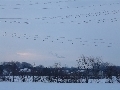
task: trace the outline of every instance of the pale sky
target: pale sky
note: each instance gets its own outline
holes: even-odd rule
[[[89,56],[97,57],[101,57],[104,62],[108,62],[112,63],[116,65],[120,65],[120,0],[0,0],[0,62],[7,61],[13,61],[28,62],[32,64],[35,62],[38,65],[51,66],[57,62],[61,62],[62,66],[66,64],[69,66],[73,66],[77,65],[76,60],[80,58],[82,55]]]

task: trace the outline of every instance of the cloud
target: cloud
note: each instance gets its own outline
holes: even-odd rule
[[[37,54],[32,52],[17,52],[17,55],[19,59],[28,60],[34,60],[40,58],[40,55]]]
[[[24,52],[21,52],[17,53],[17,55],[24,56],[33,56],[35,54],[32,53]]]

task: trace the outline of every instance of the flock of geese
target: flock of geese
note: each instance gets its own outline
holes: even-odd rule
[[[116,9],[118,10],[113,10],[109,11],[105,10],[96,12],[89,12],[77,14],[72,14],[60,16],[56,16],[50,17],[46,16],[42,17],[27,18],[23,18],[17,17],[19,18],[15,18],[7,17],[9,18],[0,17],[0,23],[21,24],[21,23],[28,24],[26,25],[32,24],[31,19],[34,19],[35,22],[35,19],[37,23],[37,21],[42,22],[44,22],[42,21],[47,22],[44,24],[53,23],[51,22],[63,24],[67,23],[76,24],[84,24],[84,23],[86,24],[91,22],[95,22],[99,24],[100,23],[109,22],[114,23],[112,22],[116,22],[120,19],[115,17],[114,17],[110,19],[102,18],[104,19],[99,19],[97,18],[97,20],[93,19],[90,18],[92,17],[96,17],[103,15],[105,16],[113,14],[118,14],[120,13],[120,9]],[[70,39],[64,36],[58,37],[54,37],[54,40],[52,36],[47,36],[43,38],[40,38],[40,35],[36,34],[36,35],[31,36],[25,33],[21,35],[19,35],[19,34],[15,32],[16,33],[12,33],[11,36],[12,38],[16,38],[21,39],[23,38],[27,40],[30,39],[35,41],[39,41],[40,40],[44,42],[48,41],[52,43],[55,43],[57,41],[63,44],[66,42],[68,42],[72,44],[75,44],[77,39],[77,43],[79,43],[84,46],[87,45],[89,44],[87,43],[94,43],[92,44],[96,47],[100,45],[101,44],[106,44],[107,47],[112,47],[113,42],[105,42],[105,40],[101,38],[90,40],[92,41],[85,40],[81,37],[77,37],[72,39]],[[30,1],[29,4],[32,8],[33,5],[38,5],[43,4],[47,5],[48,4],[57,3],[59,4],[65,2],[63,3],[68,2],[74,2],[78,0],[67,0],[65,1],[57,1],[49,2],[51,1],[40,3],[42,2],[38,2]],[[73,6],[75,7],[71,6],[61,7],[56,7],[62,10],[68,8],[68,9],[73,8],[77,9],[81,8],[85,9],[86,8],[95,7],[93,8],[98,7],[102,7],[108,4],[100,4],[98,5],[82,6]],[[17,7],[22,6],[22,3],[18,3],[17,2],[16,7],[12,8],[15,9],[22,9]],[[4,5],[0,4],[0,9],[6,10],[5,6],[7,5]],[[3,37],[7,37],[8,33],[9,34],[6,30],[2,35]],[[118,5],[120,4],[119,2],[117,3],[112,3],[108,5]],[[49,9],[51,8],[44,7],[41,9]],[[59,22],[54,21],[54,19],[58,19],[57,21]],[[67,22],[66,20],[67,18]],[[88,19],[85,19],[86,18]]]
[[[73,45],[74,44],[81,44],[83,46],[87,45],[85,46],[87,46],[91,44],[92,45],[96,47],[98,46],[105,45],[107,47],[112,47],[113,43],[111,42],[105,42],[105,40],[101,38],[96,38],[91,40],[87,40],[81,37],[78,37],[70,39],[64,36],[59,37],[47,36],[41,38],[40,35],[36,34],[36,35],[31,36],[28,34],[23,34],[21,35],[17,33],[14,33],[10,34],[6,32],[5,32],[0,36],[4,37],[8,37],[11,36],[13,38],[21,39],[22,40],[23,39],[35,41],[39,42],[43,41],[41,42],[47,42],[51,43],[49,42],[54,43],[62,43],[60,44],[68,43]]]
[[[106,16],[110,14],[116,14],[120,13],[120,12],[119,8],[118,10],[106,11],[106,10],[98,12],[93,13],[89,13],[76,15],[71,15],[73,14],[69,15],[62,16],[46,17],[45,16],[43,17],[27,18],[1,18],[0,16],[0,19],[1,23],[5,23],[16,24],[22,24],[20,23],[24,24],[28,24],[26,25],[32,24],[31,20],[33,20],[41,24],[41,23],[48,24],[52,24],[50,23],[54,24],[52,23],[57,24],[57,23],[60,24],[87,24],[93,22],[95,22],[99,24],[100,23],[111,22],[111,23],[119,21],[119,18],[114,17],[109,19],[104,18],[100,19],[96,19],[88,18],[89,17],[96,17],[102,15],[106,15]],[[57,19],[58,20],[57,22],[53,20]],[[67,22],[66,20],[67,18]]]
[[[84,8],[84,9],[92,7],[100,7],[108,5],[112,6],[110,5],[119,5],[120,3],[119,2],[115,3],[110,3],[108,4],[104,3],[106,4],[93,5],[95,4],[86,6],[82,5],[74,6],[75,7],[71,6],[60,7],[60,4],[64,3],[75,2],[80,1],[78,0],[62,0],[64,1],[60,0],[58,1],[50,1],[44,2],[46,1],[43,2],[39,1],[35,2],[37,1],[27,1],[27,4],[25,0],[24,3],[20,3],[12,4],[17,7],[13,7],[13,9],[22,9],[18,7],[24,5],[22,6],[27,5],[32,6],[36,5],[34,6],[40,5],[38,6],[42,5],[46,5],[47,7],[48,4],[52,4],[50,5],[54,4],[58,4],[58,7],[55,8],[64,9],[75,8],[79,9],[80,8]],[[7,6],[3,4],[0,4],[1,9],[7,9],[3,6]],[[50,9],[52,8],[43,7],[45,8],[41,8],[44,9]],[[18,2],[19,2],[19,1],[18,0]]]
[[[76,15],[72,14],[61,16],[62,15],[58,16],[49,17],[47,16],[42,17],[26,18],[19,18],[21,17],[15,18],[8,18],[0,17],[0,19],[1,23],[5,23],[16,24],[14,23],[20,24],[22,23],[23,25],[23,23],[28,25],[33,23],[30,21],[33,20],[40,23],[49,24],[53,23],[56,24],[56,23],[61,24],[67,24],[65,23],[74,24],[87,24],[93,22],[95,22],[99,24],[100,23],[111,22],[115,22],[119,20],[119,18],[115,17],[108,19],[104,18],[100,19],[97,18],[95,21],[95,19],[91,19],[91,17],[97,17],[103,15],[105,16],[110,15],[116,14],[120,13],[120,9],[119,8],[116,10],[112,10],[110,11],[106,10],[95,12],[89,12],[77,14]],[[43,3],[39,2],[31,1],[28,2],[31,7],[34,6],[38,5],[36,4],[40,5],[42,4],[42,5],[46,6],[48,4],[57,3],[59,4],[67,2],[75,2],[78,0],[68,0],[64,1],[60,0],[61,1],[55,1],[49,2],[51,1],[45,2],[41,2]],[[93,8],[95,9],[97,7],[102,7],[108,4],[98,4],[100,5],[95,5],[85,6],[81,5],[83,6],[76,6],[72,7],[74,6],[69,7],[71,6],[60,7],[58,4],[59,9],[66,9],[66,7],[69,9],[74,8],[79,9],[88,7],[87,8],[95,7]],[[19,6],[24,7],[25,5],[23,4],[22,6],[22,3],[16,3],[18,4],[13,5],[17,7],[12,8],[14,9],[18,9]],[[109,3],[110,7],[112,5],[119,5],[120,3],[118,2],[116,3]],[[0,9],[4,9],[5,10],[6,5],[4,5],[0,4]],[[50,8],[44,7],[41,9],[48,9]],[[57,19],[57,22],[53,20]],[[32,9],[36,9],[35,7]],[[24,8],[25,9],[28,7]],[[67,22],[66,20],[67,18]]]

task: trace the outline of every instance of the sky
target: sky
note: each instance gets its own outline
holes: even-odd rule
[[[77,60],[83,55],[89,57],[89,56],[96,57],[100,57],[104,62],[108,62],[112,63],[116,65],[120,65],[120,9],[120,0],[0,0],[0,62],[9,61],[29,62],[29,63],[38,65],[51,66],[55,63],[61,63],[62,66],[76,66],[77,64],[76,60]]]

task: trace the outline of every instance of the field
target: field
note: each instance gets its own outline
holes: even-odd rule
[[[0,89],[3,90],[119,90],[120,86],[119,84],[63,84],[49,83],[9,83],[4,82],[0,83]]]

